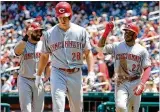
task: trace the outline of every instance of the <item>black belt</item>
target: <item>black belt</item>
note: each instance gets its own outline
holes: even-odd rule
[[[81,69],[79,68],[68,69],[64,68],[58,68],[58,69],[63,71],[69,73],[69,74],[77,72]]]
[[[31,80],[35,80],[37,78],[30,78],[21,76],[21,77]]]

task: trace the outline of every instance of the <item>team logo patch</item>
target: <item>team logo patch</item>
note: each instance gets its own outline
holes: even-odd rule
[[[65,9],[61,8],[60,10],[59,8],[59,13],[64,13],[65,11]]]

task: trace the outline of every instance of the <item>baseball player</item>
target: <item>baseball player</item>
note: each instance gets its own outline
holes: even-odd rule
[[[51,84],[51,90],[53,105],[53,112],[64,112],[65,106],[65,98],[67,95],[69,102],[69,104],[71,112],[82,112],[83,98],[82,77],[81,73],[82,75],[81,67],[83,64],[83,53],[86,57],[86,60],[88,65],[88,69],[89,73],[87,78],[89,85],[93,85],[95,79],[95,75],[93,71],[93,56],[91,50],[91,46],[89,40],[89,35],[85,29],[75,24],[70,22],[72,15],[72,10],[70,4],[66,2],[60,2],[56,5],[55,9],[56,13],[56,17],[58,18],[59,23],[47,31],[46,35],[43,41],[43,45],[42,52],[44,52],[44,54],[42,54],[40,58],[39,65],[37,73],[37,77],[40,77],[43,70],[48,60],[49,54],[50,54],[52,58],[51,61],[51,67],[52,65],[51,72],[50,80]],[[39,83],[39,81],[36,82]]]
[[[149,54],[146,49],[139,44],[135,42],[135,38],[136,39],[139,32],[139,27],[132,23],[127,23],[124,29],[124,37],[125,41],[111,44],[105,44],[108,34],[113,30],[114,26],[113,21],[112,21],[108,23],[107,22],[105,30],[102,37],[99,42],[97,50],[102,51],[102,49],[105,54],[110,54],[114,55],[115,61],[114,60],[115,82],[115,93],[116,111],[119,112],[138,112],[140,107],[141,95],[144,89],[145,84],[148,79],[150,74],[151,68],[150,69],[151,63],[149,58]]]
[[[40,40],[41,35],[42,37],[42,31],[43,29],[38,23],[32,22],[27,29],[27,33],[25,37],[15,46],[14,51],[17,56],[21,56],[19,76],[18,77],[18,84],[19,98],[21,110],[23,112],[42,112],[44,107],[44,90],[43,83],[41,80],[41,85],[37,86],[36,83],[36,76],[33,75],[36,73],[38,61],[41,53],[42,43]],[[46,72],[48,76],[49,74],[49,66],[46,66]]]

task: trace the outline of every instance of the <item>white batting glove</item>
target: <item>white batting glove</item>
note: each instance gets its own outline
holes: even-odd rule
[[[33,75],[36,77],[35,82],[36,87],[40,87],[38,86],[40,85],[42,81],[41,76],[39,76],[36,74]]]
[[[89,72],[87,78],[87,83],[90,87],[94,87],[92,86],[96,83],[95,82],[96,77],[94,72]]]

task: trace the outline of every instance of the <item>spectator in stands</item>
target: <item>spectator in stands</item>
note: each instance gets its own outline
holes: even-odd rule
[[[92,51],[93,55],[97,55],[98,53],[95,48],[97,45],[100,38],[100,37],[97,32],[91,32],[91,35],[92,39],[91,37],[90,42],[92,47]]]
[[[13,75],[12,74],[2,87],[2,93],[7,92],[18,92],[17,85],[17,79],[18,73],[16,72],[14,72]]]
[[[1,77],[1,89],[5,83],[6,83],[7,79],[4,75],[2,76]]]
[[[156,84],[158,93],[160,92],[160,82]]]
[[[157,92],[160,92],[160,82],[159,73],[160,71],[155,74],[154,75],[154,80],[153,81],[156,86],[157,90]]]
[[[156,85],[153,81],[149,81],[146,83],[146,87],[144,92],[158,92],[157,89]]]
[[[150,55],[152,52],[156,47],[156,41],[152,40],[150,40],[149,43],[149,51]]]
[[[153,50],[151,55],[154,60],[160,61],[159,50],[160,49],[155,49]]]
[[[105,62],[108,69],[109,78],[113,78],[114,74],[114,60],[113,62],[114,58],[114,57],[111,56],[113,55],[107,55],[105,58]]]
[[[144,35],[143,33],[142,38],[148,38],[159,35],[155,32],[155,30],[153,26],[148,26],[145,28]]]
[[[25,20],[30,18],[30,12],[31,11],[27,10],[26,6],[23,6],[22,8],[22,12],[23,10]]]
[[[92,91],[88,88],[87,81],[87,76],[83,76],[83,81],[82,85],[83,89],[83,92],[86,93],[90,91]]]
[[[18,72],[14,72],[13,74],[13,78],[11,82],[12,87],[12,91],[10,92],[18,92],[17,83]]]
[[[46,82],[44,86],[44,90],[46,93],[50,93],[51,91],[51,86],[49,82]]]
[[[99,72],[104,74],[107,80],[109,80],[110,79],[107,65],[106,64],[104,61],[104,57],[105,58],[102,52],[101,52],[97,54],[97,63],[99,68]]]
[[[43,25],[43,18],[41,16],[37,16],[34,21],[39,23],[39,24]]]
[[[102,84],[100,86],[94,87],[96,88],[98,92],[110,92],[111,90],[111,86],[109,80],[107,79],[105,74],[100,72],[97,74],[98,84]]]

